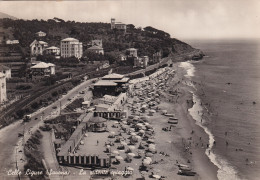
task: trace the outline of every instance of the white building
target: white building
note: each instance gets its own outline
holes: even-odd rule
[[[53,46],[46,48],[45,52],[46,54],[55,55],[59,55],[60,53],[60,48]]]
[[[122,31],[126,32],[126,24],[119,22],[115,22],[115,18],[111,18],[111,29],[115,29],[124,30]]]
[[[34,40],[30,45],[31,51],[31,55],[33,56],[42,55],[44,50],[48,47],[48,43],[43,41]]]
[[[45,37],[46,35],[46,33],[41,31],[40,31],[36,33],[35,34],[39,37]]]
[[[19,44],[19,40],[8,40],[7,39],[6,44]]]
[[[0,104],[2,104],[7,101],[6,86],[6,78],[4,74],[0,72]]]
[[[7,79],[11,78],[11,68],[8,67],[3,65],[0,65],[0,72],[4,74],[6,78]]]
[[[32,76],[39,76],[43,77],[46,76],[55,75],[55,65],[51,63],[39,62],[41,63],[38,63],[35,65],[31,67]]]
[[[138,57],[137,53],[137,49],[133,48],[130,48],[126,50],[128,56],[134,57]]]
[[[148,56],[141,56],[143,57],[138,57],[134,59],[134,67],[143,67],[143,68],[148,66],[149,58]]]
[[[79,40],[72,38],[66,38],[61,41],[61,48],[60,46],[61,57],[67,58],[68,57],[72,57],[81,58],[83,54],[83,47],[82,42],[79,42]]]

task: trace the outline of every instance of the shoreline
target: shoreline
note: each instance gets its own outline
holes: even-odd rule
[[[189,68],[190,68],[188,71],[187,76],[191,81],[191,86],[194,87],[193,96],[193,100],[198,103],[195,103],[197,110],[201,112],[200,113],[192,112],[194,118],[193,118],[196,122],[197,125],[204,129],[205,133],[208,135],[209,139],[209,145],[206,150],[205,153],[213,164],[218,167],[217,174],[218,179],[224,180],[235,179],[241,179],[241,178],[238,171],[235,166],[231,165],[226,158],[222,156],[223,151],[222,153],[217,150],[216,147],[224,149],[224,144],[217,143],[216,137],[213,135],[212,130],[211,128],[215,128],[212,125],[212,118],[216,118],[215,113],[207,102],[209,102],[209,98],[206,98],[204,90],[201,86],[203,86],[202,81],[200,82],[202,83],[194,82],[192,81],[196,71],[194,65],[191,63],[197,63],[193,61],[192,62],[188,62],[189,64]],[[189,72],[190,69],[193,72]]]

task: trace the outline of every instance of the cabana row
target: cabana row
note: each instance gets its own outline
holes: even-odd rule
[[[58,156],[58,160],[60,164],[69,165],[76,165],[92,167],[109,167],[110,165],[109,156],[101,155],[103,156],[93,155],[78,155],[74,154],[76,155],[60,156]]]

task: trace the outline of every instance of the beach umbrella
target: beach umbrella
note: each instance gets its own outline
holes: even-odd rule
[[[148,139],[147,142],[153,143],[156,142],[152,139]]]
[[[162,114],[167,114],[167,110],[162,110]]]
[[[151,163],[152,162],[147,159],[144,159],[143,162],[144,165],[150,165]]]
[[[129,156],[134,157],[136,155],[133,153],[128,153]]]
[[[148,147],[149,151],[154,152],[156,151],[155,147],[149,147],[149,149]]]
[[[149,112],[153,113],[157,112],[155,110],[150,110]]]
[[[155,149],[155,145],[153,144],[149,144],[149,148],[151,148]]]
[[[132,167],[128,167],[127,170],[131,171],[135,171],[134,170]]]
[[[122,121],[123,124],[127,124],[127,121]]]
[[[139,132],[143,134],[144,133],[146,132],[143,130],[139,130]]]
[[[135,146],[130,145],[128,148],[132,150],[135,149]]]
[[[146,155],[144,156],[148,157],[152,157],[154,155],[151,153],[146,153]]]
[[[116,133],[113,131],[109,132],[114,135]]]
[[[130,128],[130,129],[132,132],[136,130],[134,128]]]
[[[123,157],[119,156],[115,156],[115,159],[119,161],[119,160],[123,160]]]
[[[131,134],[132,136],[136,136],[136,133],[132,132]]]
[[[150,124],[145,126],[147,127],[145,128],[152,129],[152,127]]]
[[[127,143],[123,141],[120,143],[125,146],[127,145]]]
[[[140,136],[134,136],[138,139],[142,139],[142,137]]]
[[[152,176],[156,179],[160,179],[162,177],[159,175],[154,175]]]
[[[118,156],[119,152],[116,150],[112,151],[113,154],[117,154]]]
[[[141,127],[144,125],[141,123],[137,123],[136,126]]]
[[[152,162],[152,158],[148,157],[146,157],[144,158]]]
[[[143,124],[147,125],[145,126],[149,125],[151,125],[147,122]]]
[[[139,119],[138,115],[137,117],[136,115],[133,120],[138,121]]]

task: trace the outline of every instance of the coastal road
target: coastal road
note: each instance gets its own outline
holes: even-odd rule
[[[18,165],[18,169],[23,169],[23,158],[21,161],[19,154],[22,154],[23,148],[20,148],[23,143],[23,137],[18,137],[18,133],[24,134],[22,133],[25,132],[25,138],[24,142],[26,142],[25,140],[29,138],[31,133],[39,127],[42,122],[41,120],[52,118],[59,115],[60,109],[64,108],[75,99],[83,96],[86,94],[79,94],[79,92],[87,89],[92,83],[93,79],[86,81],[75,87],[66,94],[62,96],[59,100],[46,107],[42,108],[31,114],[31,121],[23,124],[22,119],[0,130],[0,179],[17,179],[17,175],[11,175],[7,176],[9,170],[15,171],[15,170]]]

